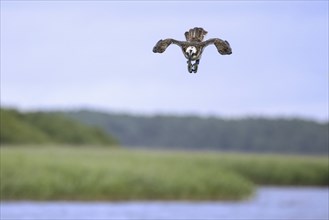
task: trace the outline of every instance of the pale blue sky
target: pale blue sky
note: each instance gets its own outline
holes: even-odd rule
[[[102,1],[1,1],[1,105],[24,109],[62,109],[91,108],[109,111],[122,111],[136,113],[160,113],[214,115],[226,117],[259,116],[295,116],[324,120],[328,120],[328,1],[176,1],[142,1],[138,2]],[[170,46],[164,54],[154,54],[151,49],[159,39],[170,37],[183,40],[185,31],[191,28],[201,26],[209,32],[205,39],[218,37],[229,41],[232,47],[233,54],[229,56],[220,56],[214,46],[207,47],[203,54],[197,75],[188,73],[185,58],[177,46]]]

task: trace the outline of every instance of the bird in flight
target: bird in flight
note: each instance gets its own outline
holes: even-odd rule
[[[191,74],[192,72],[197,73],[198,67],[204,48],[209,45],[214,44],[221,55],[228,55],[232,54],[232,50],[229,43],[225,40],[217,38],[213,38],[203,41],[204,37],[207,33],[202,27],[196,27],[185,32],[186,41],[180,41],[170,38],[162,40],[162,39],[157,42],[153,49],[153,53],[163,53],[169,45],[174,44],[178,45],[182,50],[183,53],[187,60],[188,66],[188,70]]]

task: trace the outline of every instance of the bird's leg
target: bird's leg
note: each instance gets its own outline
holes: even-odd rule
[[[197,59],[193,65],[193,69],[191,70],[195,73],[196,73],[198,69],[199,59],[198,60]]]
[[[188,69],[189,73],[193,73],[192,72],[196,73],[198,69],[198,65],[200,60],[199,59],[197,60],[192,64],[192,60],[190,59],[189,58],[187,62],[188,64]]]
[[[193,64],[191,63],[191,59],[188,59],[187,64],[188,62],[188,69],[189,73],[192,73],[193,71]]]

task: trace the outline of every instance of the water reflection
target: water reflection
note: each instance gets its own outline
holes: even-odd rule
[[[52,219],[89,219],[87,220],[96,219],[263,219],[299,219],[328,219],[329,215],[328,206],[329,188],[265,187],[261,187],[257,192],[255,196],[247,201],[237,202],[178,202],[174,201],[170,202],[155,201],[147,202],[138,201],[130,202],[28,202],[1,202],[1,219],[10,219],[14,220],[25,219]]]

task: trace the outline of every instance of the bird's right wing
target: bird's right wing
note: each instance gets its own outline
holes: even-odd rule
[[[213,38],[206,41],[202,42],[204,44],[204,48],[205,47],[209,45],[214,44],[216,47],[218,51],[221,55],[228,55],[232,54],[232,50],[228,41],[219,39],[220,38]]]
[[[168,38],[163,40],[162,39],[158,41],[156,45],[153,48],[153,52],[156,53],[163,53],[169,45],[174,44],[175,44],[181,47],[182,48],[186,43],[187,42],[179,41],[175,40],[175,39]]]

